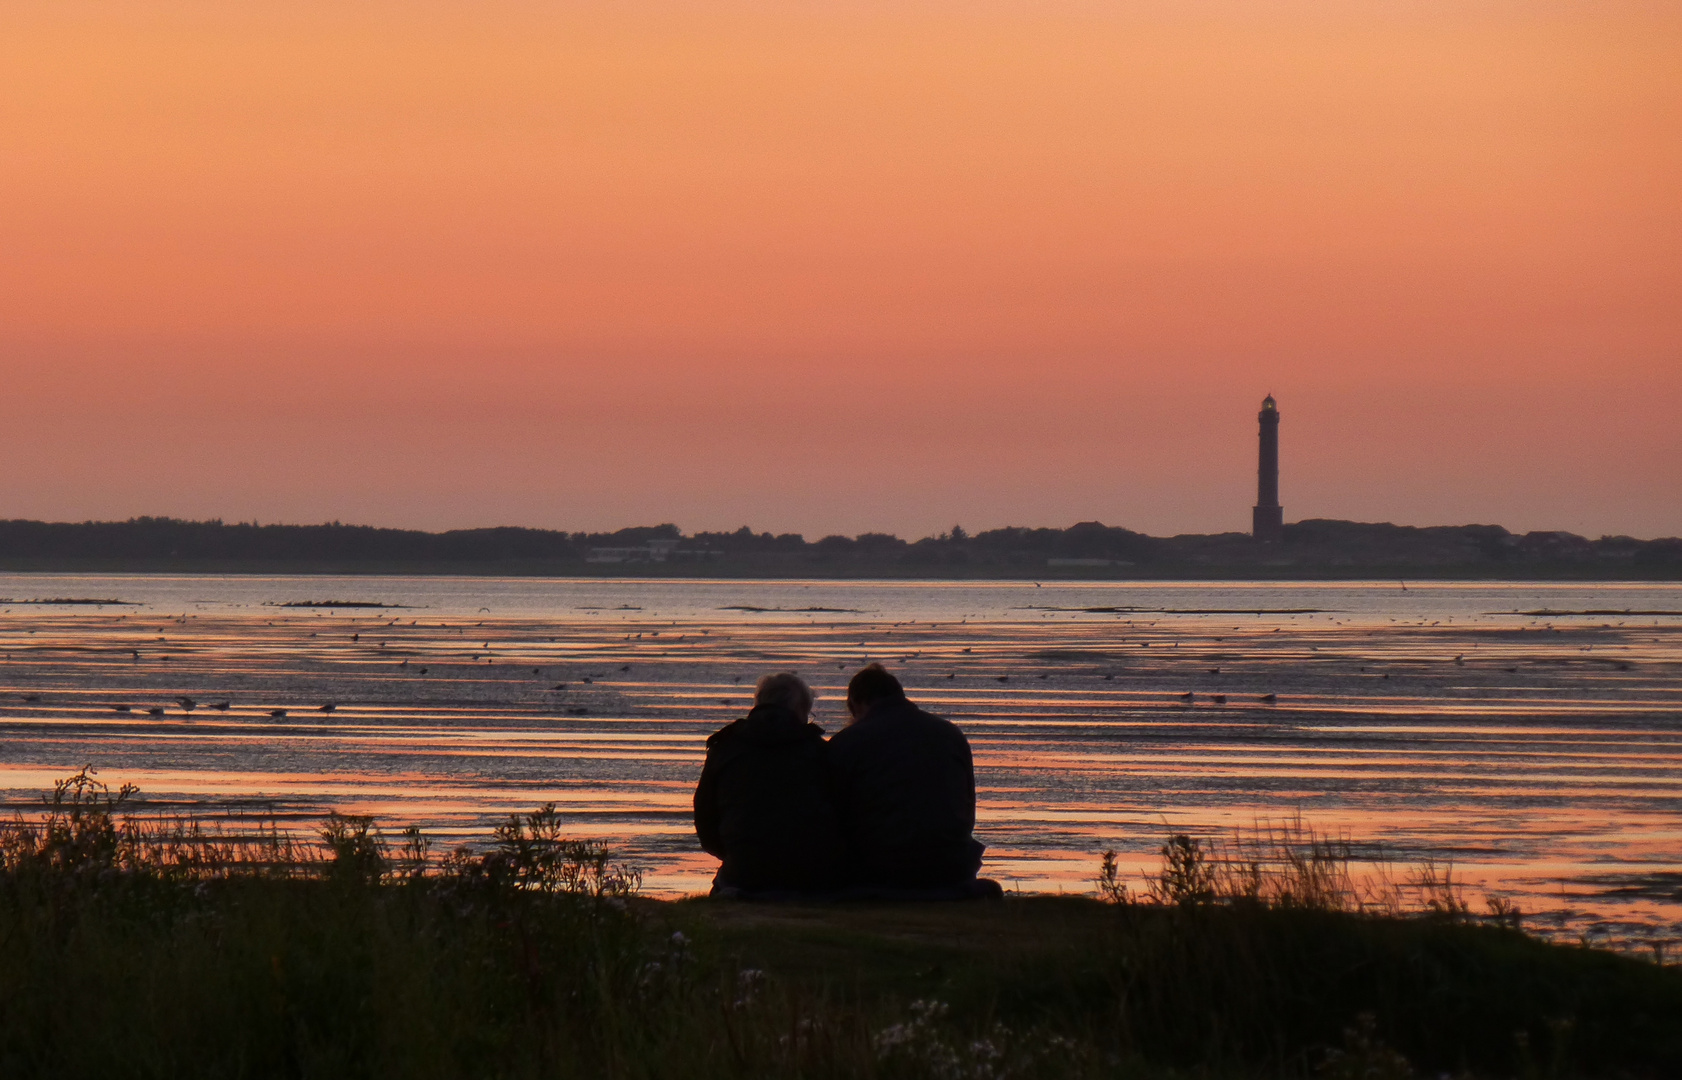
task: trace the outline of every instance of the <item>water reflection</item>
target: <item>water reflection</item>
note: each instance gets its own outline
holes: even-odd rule
[[[627,846],[663,893],[702,888],[712,868],[689,834],[688,799],[708,732],[744,711],[755,676],[772,667],[800,670],[820,692],[818,720],[838,724],[845,675],[868,659],[895,666],[919,702],[960,722],[975,745],[990,871],[1025,889],[1086,891],[1101,848],[1117,847],[1127,868],[1148,869],[1167,830],[1223,830],[1297,815],[1396,860],[1449,859],[1474,885],[1511,893],[1567,933],[1674,934],[1682,914],[1682,656],[1682,588],[1665,585],[1290,585],[656,582],[0,575],[0,596],[123,599],[134,606],[0,604],[0,784],[19,802],[88,761],[163,804],[274,809],[303,821],[329,807],[424,825],[446,837],[482,835],[500,815],[554,800],[583,833]],[[389,608],[278,607],[328,599],[403,605]],[[1671,614],[1570,616],[1558,612],[1614,609]]]

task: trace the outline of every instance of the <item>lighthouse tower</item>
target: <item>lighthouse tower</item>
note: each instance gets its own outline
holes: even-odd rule
[[[1264,399],[1259,416],[1260,423],[1257,503],[1253,509],[1253,538],[1262,543],[1278,543],[1282,538],[1282,510],[1278,497],[1278,476],[1279,472],[1278,441],[1279,415],[1274,398],[1270,395]]]

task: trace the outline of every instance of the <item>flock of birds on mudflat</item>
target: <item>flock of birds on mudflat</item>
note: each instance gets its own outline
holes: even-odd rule
[[[1171,696],[1185,707],[1193,707],[1202,703],[1223,706],[1235,700],[1271,706],[1279,702],[1278,694],[1272,692],[1235,699],[1227,694],[1188,690]],[[174,699],[182,715],[189,715],[200,707],[225,713],[234,709],[233,701],[229,699],[200,703],[188,695]],[[129,703],[117,703],[109,706],[114,712],[126,714],[140,712],[156,719],[169,715],[169,707],[162,705],[140,706]],[[266,707],[259,706],[258,711],[275,720],[285,719],[294,713],[306,713],[310,706]],[[423,676],[429,675],[429,667],[417,664],[412,667],[409,659],[403,659],[395,665],[406,673],[417,673]],[[491,641],[485,640],[481,650],[474,650],[470,662],[477,663],[483,658],[487,664],[494,661],[483,655],[492,652]],[[332,714],[340,708],[340,703],[330,701],[314,706],[313,711],[318,714]],[[594,684],[595,679],[605,677],[606,672],[583,675],[576,681],[584,685]],[[1013,676],[1007,675],[985,676],[1002,684],[1011,683]],[[561,682],[548,689],[552,693],[563,693],[568,689],[569,683]],[[23,694],[24,703],[37,703],[42,699],[38,693]],[[360,642],[363,635],[360,631],[354,631],[349,635],[351,643]],[[1462,666],[1466,663],[1464,654],[1453,656],[1453,663]],[[626,639],[643,639],[644,633],[626,633]],[[1212,667],[1207,670],[1210,675],[1219,677],[1222,668]],[[689,634],[677,634],[671,639],[681,643]],[[1039,680],[1049,679],[1053,673],[1045,672],[1036,675]],[[739,704],[729,699],[720,699],[719,705]],[[542,668],[532,668],[533,677],[542,675]],[[575,707],[567,710],[576,713],[589,711],[584,708]],[[463,626],[455,628],[457,633],[463,633],[472,628]],[[168,620],[185,624],[187,616]],[[903,658],[908,660],[922,657],[919,652]],[[1620,670],[1630,670],[1626,662],[1617,665]],[[391,620],[386,626],[399,626],[399,620]],[[956,680],[957,674],[946,674],[946,680]],[[1114,674],[1104,674],[1103,680],[1114,680]],[[649,636],[657,638],[661,636],[660,631],[652,631]],[[133,650],[134,659],[139,660],[141,655],[139,650]],[[630,665],[620,667],[620,672],[630,672]],[[973,650],[966,646],[961,652],[968,654]],[[704,629],[699,632],[704,638],[709,632]],[[1508,673],[1516,672],[1517,668],[1507,667]],[[310,637],[316,637],[318,632],[310,632]],[[380,640],[379,645],[383,648],[387,643]],[[1142,647],[1148,647],[1148,643],[1140,643]],[[1387,672],[1382,678],[1391,678]],[[742,683],[739,675],[735,682]],[[166,640],[161,636],[156,640]],[[858,645],[866,645],[863,640]],[[902,624],[894,623],[896,628]],[[485,625],[481,621],[477,626]]]
[[[235,708],[231,698],[202,703],[189,696],[181,696],[173,700],[183,716],[202,708],[227,713]],[[1231,698],[1225,693],[1205,693],[1189,690],[1184,692],[1170,695],[1186,707],[1193,707],[1202,701],[1218,706],[1227,704]],[[154,718],[161,718],[169,714],[169,707],[164,705],[139,706],[129,703],[117,703],[110,706],[113,712],[127,714],[141,712]],[[295,712],[304,713],[309,707],[259,707],[258,711],[275,720],[284,719]],[[1269,706],[1276,705],[1280,699],[1276,693],[1270,692],[1241,699]],[[396,666],[408,673],[429,674],[429,667],[417,665],[412,668],[408,659],[403,659]],[[313,711],[318,714],[332,714],[340,708],[340,703],[330,701],[314,706]],[[605,677],[606,672],[582,675],[577,681],[584,685],[594,684],[595,679]],[[569,687],[568,682],[561,682],[548,689],[552,693],[564,693]],[[32,693],[22,696],[25,703],[39,703],[41,695]],[[1012,682],[1012,675],[988,676],[1001,684]],[[1210,675],[1219,677],[1222,668],[1212,667],[1207,670]],[[350,637],[352,642],[360,642],[361,632],[353,632]],[[1038,674],[1037,679],[1050,679],[1052,672]],[[538,676],[543,673],[541,668],[532,668],[532,676]],[[1463,656],[1455,656],[1454,663],[1464,664]],[[729,699],[720,699],[720,705],[735,704]],[[630,672],[630,664],[619,668],[620,672]],[[1114,680],[1114,674],[1106,674],[1101,677],[1106,680]],[[485,641],[484,650],[489,653],[491,642]],[[954,673],[946,675],[946,679],[957,679]],[[573,708],[571,712],[585,712],[583,708]],[[472,657],[473,662],[479,661],[481,657],[477,654]],[[966,647],[962,651],[967,654],[972,650]],[[739,685],[742,681],[739,675],[735,680]],[[678,635],[678,641],[688,635]]]
[[[200,702],[189,696],[179,696],[173,700],[183,715],[188,715],[201,708],[227,713],[235,707],[231,698],[208,702]],[[130,714],[140,711],[156,719],[165,717],[169,711],[168,706],[158,705],[140,708],[130,703],[117,703],[110,706],[112,711],[123,714]],[[295,710],[287,707],[274,707],[264,710],[271,719],[285,719]],[[340,706],[338,702],[326,702],[314,707],[314,713],[333,714]],[[1175,695],[1180,701],[1192,706],[1199,698],[1195,690]],[[1278,694],[1270,692],[1253,698],[1259,703],[1271,705],[1278,703]],[[1207,694],[1204,699],[1218,705],[1225,705],[1230,697],[1225,694]],[[604,677],[606,673],[592,673],[577,680],[584,685],[593,685],[596,678]],[[42,695],[38,693],[22,694],[22,701],[29,704],[41,703]],[[548,689],[554,694],[569,690],[569,683],[561,682]],[[1012,677],[1006,675],[993,677],[1000,683],[1008,683]],[[621,674],[631,671],[630,664],[619,667]],[[1220,668],[1210,668],[1210,675],[1220,675]],[[542,668],[532,668],[533,676],[542,674]],[[729,699],[721,699],[720,705],[733,704]],[[429,669],[421,666],[418,673],[425,675]],[[1037,678],[1048,679],[1051,673],[1042,673]],[[1105,674],[1104,679],[1113,680],[1114,674]],[[740,684],[743,677],[735,676],[735,683]],[[409,662],[405,660],[398,666],[407,667]],[[948,674],[947,679],[955,679],[955,674]]]
[[[1231,701],[1251,702],[1265,706],[1278,705],[1279,695],[1272,692],[1235,698],[1227,694],[1188,690],[1168,695],[1189,709],[1205,702],[1215,706],[1225,706]],[[189,715],[202,708],[227,714],[235,709],[234,702],[228,698],[201,703],[188,695],[173,699],[181,715]],[[109,706],[112,711],[121,714],[141,713],[159,720],[171,713],[168,705],[138,705],[130,703],[116,703]],[[273,720],[283,720],[294,714],[309,715],[312,706],[257,706],[255,711]],[[429,667],[411,663],[409,659],[403,659],[394,666],[408,674],[429,675]],[[323,716],[334,713],[342,707],[338,701],[329,701],[313,706],[313,713]],[[575,681],[581,685],[593,685],[597,679],[609,677],[606,671],[579,675]],[[569,682],[560,682],[548,688],[547,693],[564,694],[569,688]],[[26,693],[21,696],[25,704],[36,704],[42,701],[41,693]],[[1011,674],[982,677],[1006,684],[1014,681]],[[1466,659],[1463,653],[1452,657],[1452,664],[1464,667]],[[1220,667],[1207,668],[1209,676],[1219,676],[1223,673]],[[1632,668],[1628,662],[1616,662],[1616,669],[1626,671]],[[362,635],[359,631],[349,634],[351,643],[360,642]],[[741,703],[727,698],[718,700],[720,705],[728,706]],[[480,650],[474,650],[470,661],[477,663],[482,657]],[[1043,672],[1034,677],[1044,681],[1051,678],[1053,673]],[[585,707],[573,707],[566,710],[573,713],[589,712]],[[482,647],[484,653],[492,652],[490,640],[485,640]],[[542,668],[534,666],[531,671],[534,678],[544,673]],[[901,658],[907,660],[922,658],[920,651]],[[1113,682],[1115,674],[1102,674],[1102,679]],[[628,673],[632,667],[628,664],[619,668],[620,673]],[[680,642],[690,635],[678,633],[674,640]],[[1519,668],[1509,666],[1503,670],[1514,674]],[[956,672],[944,676],[949,680],[956,680]],[[970,654],[972,647],[963,647],[961,653]],[[459,627],[455,632],[462,633],[471,628]],[[660,631],[653,631],[650,637],[660,637]],[[635,633],[634,638],[643,639],[643,633]],[[737,675],[735,681],[739,686],[743,678]],[[141,653],[134,649],[134,656],[138,660]],[[1386,672],[1381,678],[1388,680],[1391,676]],[[387,643],[380,640],[379,645],[383,648]],[[701,635],[706,636],[709,631],[701,630]],[[633,635],[627,632],[626,639],[630,640]],[[395,620],[386,625],[399,625]],[[317,632],[311,632],[309,637],[315,637]],[[175,621],[186,622],[184,617]]]
[[[235,708],[231,699],[202,703],[189,696],[182,696],[173,699],[183,715],[189,715],[201,707],[225,713]],[[156,720],[169,714],[169,707],[162,705],[138,707],[130,703],[117,703],[110,706],[113,712],[125,714],[143,712]],[[276,707],[263,709],[258,709],[274,720],[285,719],[295,711],[304,711],[296,708]],[[1197,691],[1187,691],[1174,696],[1187,707],[1193,706],[1200,700]],[[1228,694],[1206,694],[1200,699],[1216,705],[1226,705],[1229,700]],[[1255,696],[1252,700],[1264,705],[1276,705],[1279,695],[1271,692]],[[321,714],[332,714],[340,707],[338,702],[326,702],[314,707],[314,712]],[[581,684],[590,685],[598,678],[605,676],[606,672],[584,675],[578,680]],[[570,687],[566,681],[549,688],[551,693],[563,693]],[[40,694],[25,694],[22,699],[27,703],[39,703],[41,698]],[[992,676],[998,683],[1010,683],[1011,675]],[[410,670],[410,661],[404,658],[396,666],[401,669]],[[429,667],[417,665],[414,670],[423,676],[429,673]],[[350,639],[354,642],[360,641],[361,632],[353,632]],[[1209,674],[1219,676],[1221,668],[1209,668]],[[532,668],[533,676],[542,674],[542,668]],[[720,705],[734,704],[730,699],[720,699]],[[1049,679],[1051,673],[1040,673],[1038,679]],[[620,672],[630,672],[630,664],[620,667]],[[1114,674],[1105,674],[1104,680],[1114,680]],[[483,647],[490,652],[490,641],[486,641]],[[957,679],[954,673],[946,675],[946,679]],[[481,656],[473,655],[472,660],[477,663]],[[580,708],[573,708],[571,712],[585,712]],[[971,648],[963,648],[964,653],[971,653]],[[742,680],[738,675],[735,681],[739,685]],[[135,658],[139,659],[139,652],[135,650]],[[688,635],[679,635],[679,640]],[[637,639],[643,634],[636,634]],[[185,622],[185,616],[180,621]]]
[[[184,714],[190,714],[202,706],[206,708],[226,713],[232,709],[233,703],[230,698],[210,703],[201,703],[188,696],[182,696],[174,700]],[[160,718],[167,714],[167,706],[158,705],[145,708],[143,712],[155,718]],[[291,711],[286,708],[271,708],[266,711],[271,718],[280,719],[287,717]],[[135,711],[135,705],[124,703],[111,705],[112,710],[119,713],[131,713]],[[316,711],[322,713],[331,713],[337,710],[339,704],[331,702],[316,706]],[[26,701],[39,701],[39,695],[31,695],[25,697]]]

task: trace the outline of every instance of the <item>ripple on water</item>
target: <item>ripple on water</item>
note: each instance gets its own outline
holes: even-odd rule
[[[1682,618],[1570,617],[1561,612],[1682,609],[1682,586],[1437,585],[1121,584],[1045,586],[1025,611],[1023,583],[538,581],[514,579],[336,579],[0,575],[0,592],[15,597],[93,596],[129,600],[130,607],[20,605],[0,614],[0,785],[13,805],[31,805],[52,780],[92,761],[111,782],[136,782],[156,805],[265,808],[303,824],[329,807],[427,827],[447,840],[483,835],[503,815],[553,800],[581,832],[618,843],[647,867],[650,888],[670,893],[704,888],[713,864],[694,844],[687,809],[707,733],[745,711],[757,675],[781,667],[802,671],[820,693],[819,722],[838,724],[846,674],[868,659],[889,663],[923,704],[964,726],[977,753],[980,828],[992,873],[1026,889],[1089,890],[1099,850],[1116,848],[1130,873],[1148,872],[1165,832],[1217,833],[1297,816],[1397,865],[1448,860],[1470,885],[1513,896],[1557,933],[1674,937],[1682,924]],[[403,608],[277,608],[278,604],[327,595]]]

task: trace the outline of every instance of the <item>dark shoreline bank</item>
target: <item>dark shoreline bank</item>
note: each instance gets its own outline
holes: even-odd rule
[[[17,931],[0,950],[0,1067],[9,1075],[453,1077],[875,1077],[911,1080],[966,1078],[1348,1078],[1557,1076],[1661,1080],[1682,1054],[1682,970],[1596,950],[1547,944],[1515,930],[1428,917],[1394,918],[1272,908],[1120,906],[1050,895],[926,905],[751,905],[709,901],[608,900],[446,883],[377,883],[329,873],[326,879],[238,878],[191,884],[108,882],[102,891],[19,882],[0,885],[0,911]]]
[[[1233,892],[1221,885],[1184,836],[1165,844],[1163,872],[1141,903],[1105,864],[1095,882],[1112,901],[1042,894],[948,903],[757,904],[640,898],[640,875],[600,845],[567,838],[554,806],[508,819],[488,848],[436,857],[418,830],[387,840],[368,818],[331,817],[312,843],[271,826],[229,831],[198,818],[122,818],[131,792],[112,793],[85,774],[60,782],[38,818],[0,826],[0,1074],[11,1076],[673,1077],[1098,1078],[1238,1077],[1403,1080],[1419,1075],[1662,1078],[1682,1056],[1682,969],[1595,949],[1551,944],[1522,933],[1516,909],[1474,915],[1446,876],[1429,885],[1425,909],[1378,913],[1320,872],[1338,865],[1314,856],[1273,885]]]

